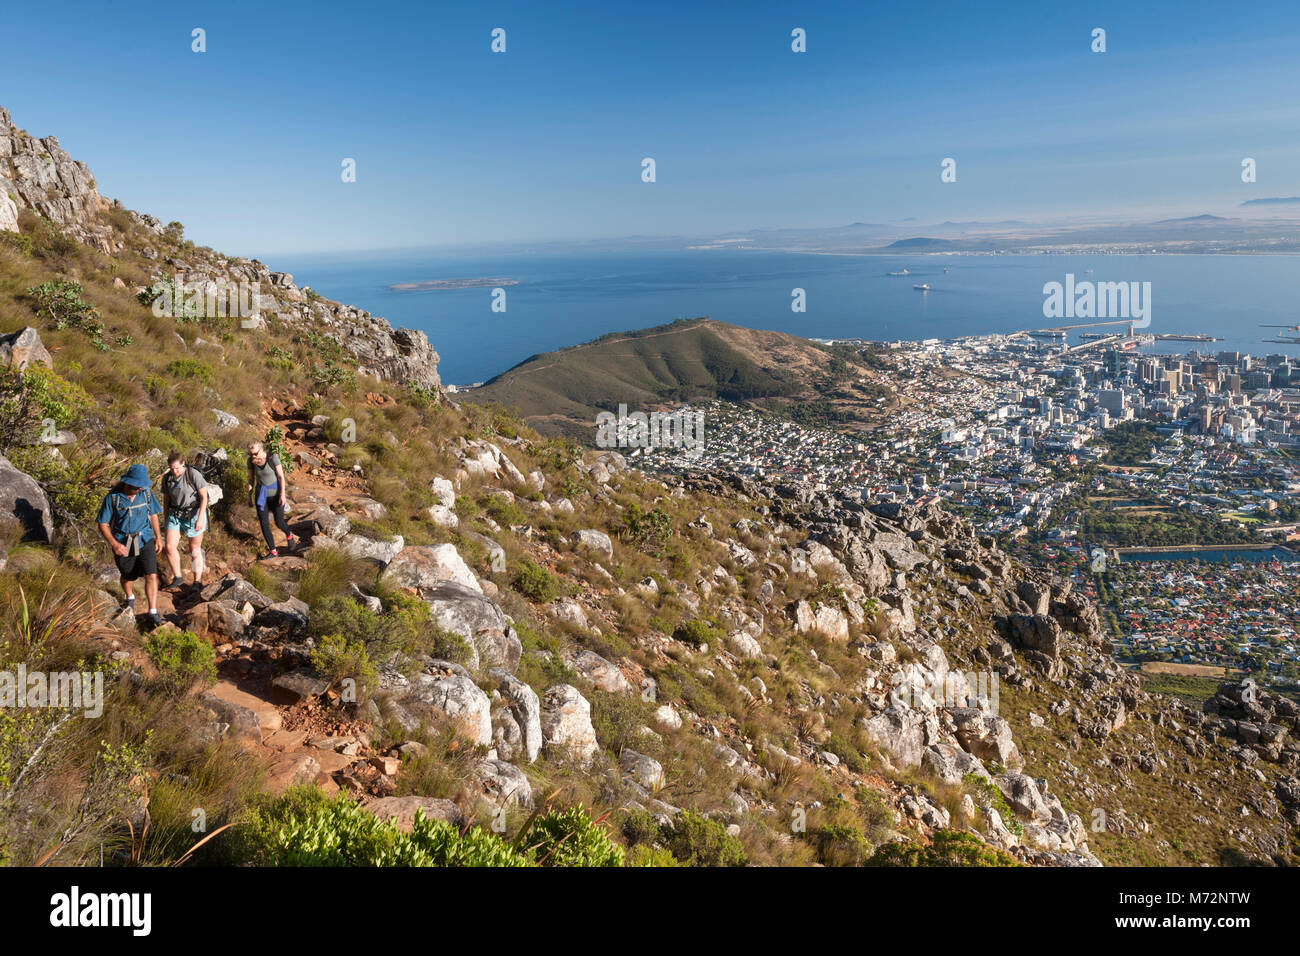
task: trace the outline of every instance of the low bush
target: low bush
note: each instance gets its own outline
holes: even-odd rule
[[[175,694],[184,694],[198,682],[206,686],[216,682],[215,653],[210,643],[191,632],[170,627],[163,627],[152,632],[145,644],[145,651],[159,672],[158,681],[163,687]]]

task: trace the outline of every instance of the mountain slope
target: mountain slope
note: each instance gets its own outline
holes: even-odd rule
[[[97,200],[72,172],[13,200],[19,232],[0,231],[0,674],[93,671],[103,680],[102,714],[38,706],[0,725],[0,861],[64,865],[199,862],[280,865],[392,862],[366,850],[391,846],[416,864],[864,864],[1030,865],[1296,863],[1300,800],[1295,703],[1229,683],[1200,711],[1144,691],[1101,640],[1095,609],[1065,582],[1019,565],[951,513],[723,474],[695,474],[667,482],[536,432],[500,409],[456,404],[438,388],[429,347],[362,312],[298,289],[286,275],[185,242],[181,229]],[[186,451],[220,493],[204,543],[211,570],[203,588],[163,597],[164,626],[145,632],[117,591],[117,576],[93,527],[100,497],[131,461],[160,474],[170,450]],[[775,389],[790,384],[766,349],[815,379],[823,350],[700,322],[682,330],[689,348],[669,354],[610,337],[602,387]],[[245,492],[245,446],[253,438],[277,444],[289,469],[290,520],[302,547],[267,561]],[[142,290],[165,273],[263,279],[256,317],[154,312]],[[25,159],[0,158],[0,176],[42,159],[32,138],[9,132]],[[343,826],[378,828],[376,838],[329,844]],[[209,840],[196,853],[193,808],[203,808]],[[415,827],[417,810],[441,823]]]

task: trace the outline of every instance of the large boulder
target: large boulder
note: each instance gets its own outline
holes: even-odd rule
[[[389,564],[404,550],[405,544],[402,535],[396,535],[387,540],[374,539],[353,533],[345,533],[339,540],[340,547],[344,552],[356,557],[364,558],[385,566]]]
[[[367,798],[360,803],[361,808],[386,822],[391,822],[400,829],[410,833],[416,815],[419,811],[425,818],[441,820],[460,828],[464,823],[463,813],[452,800],[423,796],[395,797]]]
[[[583,765],[588,764],[599,748],[591,718],[591,705],[576,688],[567,684],[557,684],[548,689],[542,699],[541,729],[545,748],[549,751],[568,757]]]
[[[222,601],[238,607],[247,602],[256,611],[260,611],[275,603],[245,579],[234,574],[230,574],[204,588],[201,595],[204,601]]]
[[[584,529],[573,532],[570,537],[576,549],[601,555],[610,560],[613,560],[613,547],[612,542],[608,535],[598,530],[592,529]]]
[[[429,594],[446,582],[451,582],[482,595],[482,589],[473,573],[451,543],[432,546],[416,546],[405,548],[393,558],[384,571],[383,580],[393,586],[411,588],[427,600]]]
[[[468,665],[475,670],[481,667],[501,666],[512,672],[517,668],[522,654],[522,644],[502,609],[478,590],[453,581],[446,581],[433,587],[419,590],[421,597],[430,608],[432,621],[445,630],[463,637],[469,645],[471,659]]]
[[[994,762],[1008,768],[1017,769],[1023,765],[1023,760],[1014,741],[1011,727],[1006,720],[971,707],[956,707],[947,710],[947,714],[953,721],[957,738],[964,750],[983,760]]]
[[[570,663],[575,670],[591,681],[600,690],[607,693],[631,693],[634,689],[616,665],[592,651],[584,649],[579,651],[571,658]]]
[[[539,697],[529,685],[519,680],[503,668],[491,668],[487,675],[497,681],[498,690],[520,733],[519,745],[525,760],[530,763],[536,760],[542,746],[541,709]]]
[[[491,704],[486,694],[469,678],[457,675],[437,677],[427,674],[418,674],[412,681],[404,698],[404,703],[421,703],[447,717],[464,735],[477,744],[489,745],[492,739]]]
[[[34,363],[52,369],[52,360],[50,354],[43,344],[36,329],[29,327],[25,327],[16,332],[8,335],[0,335],[0,367],[10,367],[22,371]],[[0,194],[0,207],[6,197]],[[0,220],[4,216],[0,208]],[[0,230],[4,229],[4,225],[0,225]]]
[[[0,455],[0,522],[15,520],[23,527],[23,541],[50,542],[54,533],[50,501],[41,486],[31,477],[18,469],[4,457]]]
[[[476,774],[486,795],[499,807],[514,805],[526,809],[531,809],[534,804],[530,782],[522,770],[510,763],[499,759],[485,759],[477,765]]]
[[[934,716],[915,708],[893,704],[863,724],[868,739],[899,769],[920,766],[927,745],[938,742],[938,724]]]
[[[849,622],[845,611],[839,607],[828,603],[811,603],[806,600],[800,600],[794,605],[793,614],[796,631],[800,633],[818,632],[834,640],[847,640],[849,636]]]
[[[994,778],[994,782],[1018,817],[1023,821],[1044,824],[1052,819],[1052,809],[1037,781],[1023,773],[1014,772],[1000,775]]]
[[[6,191],[0,191],[0,231],[19,232],[18,213],[18,207],[8,195]]]
[[[941,742],[930,746],[925,752],[923,758],[927,769],[945,783],[954,785],[961,784],[969,773],[988,779],[989,774],[981,762],[973,755],[950,743]]]
[[[456,497],[455,488],[451,481],[440,476],[432,479],[429,484],[429,488],[433,493],[439,505],[449,509],[454,507]]]
[[[242,638],[249,622],[236,606],[223,600],[200,603],[189,608],[181,614],[181,623],[184,628],[206,639],[215,645],[234,642]]]
[[[292,634],[306,630],[309,620],[309,605],[297,598],[291,597],[284,601],[272,604],[258,611],[252,620],[255,625],[287,631]]]

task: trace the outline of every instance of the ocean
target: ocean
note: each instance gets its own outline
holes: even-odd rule
[[[1292,256],[1062,255],[994,256],[857,256],[726,249],[568,252],[449,253],[443,250],[266,257],[275,268],[291,272],[297,284],[426,333],[441,356],[440,373],[445,383],[482,382],[535,354],[586,341],[609,332],[637,329],[701,315],[752,328],[777,330],[805,337],[921,340],[1041,328],[1087,320],[1043,318],[1044,284],[1073,274],[1076,282],[1150,282],[1150,333],[1209,334],[1223,339],[1212,343],[1158,342],[1142,351],[1170,353],[1233,351],[1300,356],[1300,344],[1275,344],[1264,340],[1300,334],[1267,325],[1300,325],[1300,258]],[[505,312],[493,311],[491,287],[425,291],[395,291],[389,287],[399,283],[478,278],[517,280],[505,289]],[[806,312],[792,312],[792,289],[804,289]],[[913,284],[930,284],[930,292],[915,291]]]

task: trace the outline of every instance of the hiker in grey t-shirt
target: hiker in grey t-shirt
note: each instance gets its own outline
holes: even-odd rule
[[[261,442],[253,442],[248,447],[248,488],[251,504],[256,508],[262,532],[268,547],[266,558],[274,558],[279,556],[271,526],[271,519],[286,536],[288,549],[296,547],[297,542],[288,525],[284,513],[287,490],[283,467],[277,455],[268,452]]]
[[[178,451],[169,456],[169,469],[162,479],[166,552],[172,575],[168,587],[176,589],[184,587],[179,550],[179,543],[182,532],[187,537],[190,554],[194,591],[202,590],[205,558],[202,548],[203,535],[208,526],[208,484],[200,472],[186,463],[185,456]]]

